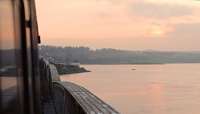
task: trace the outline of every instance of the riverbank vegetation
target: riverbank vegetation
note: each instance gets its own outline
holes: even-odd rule
[[[145,50],[143,51],[132,51],[113,49],[105,49],[107,48],[101,49],[91,50],[90,48],[86,47],[66,47],[46,46],[41,46],[40,49],[40,55],[41,55],[46,58],[46,59],[55,61],[57,63],[70,63],[74,61],[78,61],[81,64],[156,64],[177,63],[200,63],[200,52],[190,52],[160,51]]]

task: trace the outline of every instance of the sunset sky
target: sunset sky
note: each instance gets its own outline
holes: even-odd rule
[[[92,48],[112,48],[134,50],[145,50],[149,49],[156,50],[178,50],[185,51],[200,50],[200,0],[36,0],[39,29],[43,44],[47,44],[61,46],[88,46]]]

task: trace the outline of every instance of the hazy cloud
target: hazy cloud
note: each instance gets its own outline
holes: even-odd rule
[[[199,11],[200,7],[196,3],[190,2],[193,0],[83,0],[41,0],[37,0],[37,9],[39,28],[41,36],[45,44],[60,45],[80,45],[100,48],[104,47],[127,49],[147,49],[180,50],[189,50],[200,49],[198,42],[200,42],[200,15]],[[48,1],[48,7],[46,4]]]
[[[136,15],[152,18],[165,19],[165,18],[176,17],[190,15],[193,13],[193,9],[190,7],[184,5],[174,4],[167,4],[157,3],[149,2],[139,1],[135,1],[137,2],[133,2],[130,7],[131,11],[133,14],[133,15],[137,14]]]
[[[197,40],[197,38],[200,42],[200,23],[187,23],[189,24],[184,23],[182,24],[178,24],[174,26],[174,32],[173,30],[170,34],[169,32],[170,37],[177,37],[177,39],[185,39],[189,40],[193,41],[191,40]]]
[[[192,23],[194,24],[190,23],[186,24],[187,23],[182,23],[184,24],[180,24],[174,25],[174,30],[169,33],[168,34],[166,37],[168,39],[166,39],[168,46],[164,47],[172,50],[174,49],[179,50],[200,50],[199,44],[200,40],[200,23]]]

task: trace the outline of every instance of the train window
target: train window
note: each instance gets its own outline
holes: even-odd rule
[[[2,110],[1,114],[13,114],[20,113],[20,107],[19,109],[20,99],[19,85],[21,85],[19,82],[21,69],[18,67],[20,62],[19,58],[18,60],[20,51],[18,47],[19,45],[19,35],[20,37],[19,29],[20,31],[19,22],[19,8],[17,8],[18,4],[17,6],[18,1],[16,0],[0,0],[0,94],[1,112]]]

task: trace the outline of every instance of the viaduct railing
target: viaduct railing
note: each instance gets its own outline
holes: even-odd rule
[[[41,85],[41,93],[43,104],[43,110],[44,114],[119,114],[119,112],[118,112],[109,105],[100,99],[92,93],[83,87],[73,83],[69,82],[62,82],[60,79],[56,69],[54,65],[50,64],[49,62],[44,59],[41,59],[40,62]]]

